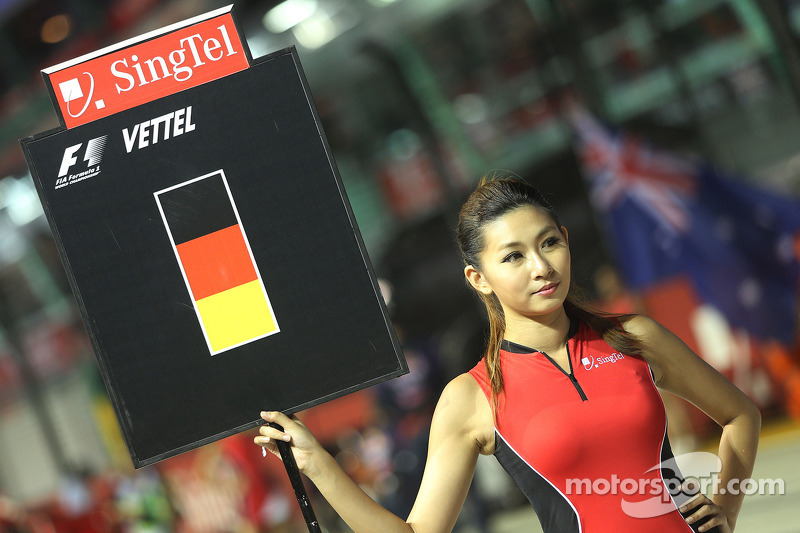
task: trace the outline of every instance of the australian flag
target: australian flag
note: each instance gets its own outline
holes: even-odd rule
[[[695,160],[649,146],[634,136],[608,128],[580,108],[570,114],[576,137],[576,147],[589,185],[592,203],[605,219],[619,269],[631,289],[644,289],[663,280],[680,275],[690,279],[699,298],[720,311],[732,325],[762,339],[776,339],[788,344],[795,340],[798,306],[798,282],[800,278],[800,201],[754,187],[719,171],[707,162]]]

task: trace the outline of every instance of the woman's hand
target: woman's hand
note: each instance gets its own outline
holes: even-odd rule
[[[712,501],[702,493],[698,493],[678,510],[682,513],[696,509],[696,511],[685,517],[686,523],[693,524],[709,516],[697,530],[704,532],[716,526],[719,533],[732,533],[732,530],[728,522],[727,517],[723,509]]]
[[[281,431],[267,424],[259,427],[259,436],[254,437],[254,442],[279,458],[280,453],[276,442],[280,440],[289,443],[299,470],[308,476],[313,478],[316,468],[315,460],[324,450],[308,428],[296,417],[290,417],[280,412],[261,412],[261,416],[266,422],[280,425],[285,430]]]
[[[489,453],[493,450],[494,436],[493,418],[490,405],[477,382],[467,374],[463,374],[450,382],[442,393],[432,420],[426,466],[418,496],[406,521],[382,507],[356,484],[300,421],[277,412],[262,413],[263,420],[283,426],[284,432],[268,426],[259,427],[259,434],[253,441],[275,455],[280,455],[276,443],[289,442],[299,469],[315,484],[321,494],[353,531],[371,533],[427,533],[452,531],[465,500],[473,475],[479,453],[483,451]]]
[[[719,487],[727,487],[731,484],[750,478],[753,470],[758,444],[761,420],[760,410],[749,398],[709,364],[703,360],[675,335],[651,319],[640,315],[626,320],[624,329],[640,338],[644,345],[642,356],[647,360],[657,377],[658,386],[681,397],[699,408],[716,422],[722,429],[718,453],[721,469],[717,476]],[[719,529],[726,532],[733,530],[745,495],[744,491],[720,491],[714,497],[711,509],[705,509],[708,499],[694,502],[704,510],[702,515],[719,514],[718,507],[724,508],[725,524],[719,524]]]

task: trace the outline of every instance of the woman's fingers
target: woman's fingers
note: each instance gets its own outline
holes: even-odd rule
[[[295,423],[295,419],[289,417],[281,412],[277,411],[262,411],[261,416],[265,421],[275,423],[287,429],[291,424]]]
[[[280,452],[274,442],[266,437],[258,436],[254,438],[254,443],[262,447],[262,450],[269,452],[278,457],[280,457]]]
[[[701,505],[706,502],[711,502],[703,493],[698,493],[693,496],[685,503],[679,508],[680,512],[685,512],[689,510],[693,509]]]
[[[304,449],[311,449],[316,443],[314,437],[296,415],[288,416],[283,413],[276,411],[265,411],[260,414],[269,424],[262,427],[262,434],[270,437],[274,439],[281,439],[299,446]],[[278,429],[274,432],[270,432],[263,429],[273,425],[277,425],[282,429]]]
[[[713,516],[697,528],[701,532],[708,531],[710,528],[717,527],[721,533],[727,533],[731,531],[727,524],[727,517],[718,514]]]
[[[259,430],[260,437],[255,437],[258,439],[258,443],[264,443],[264,444],[281,440],[288,443],[291,439],[289,435],[274,428],[267,426],[262,426]]]
[[[698,528],[699,531],[706,531],[712,527],[719,526],[723,526],[723,531],[730,531],[726,529],[727,525],[727,519],[721,507],[715,504],[703,494],[701,493],[696,495],[682,506],[679,510],[682,513],[696,509],[695,511],[685,518],[686,522],[690,524],[694,523],[704,518],[708,518]]]
[[[690,515],[686,517],[687,523],[693,523],[703,518],[713,514],[715,512],[713,504],[708,504],[704,505],[701,505],[698,510],[697,510]]]
[[[262,411],[261,418],[268,423],[260,427],[258,436],[254,437],[254,442],[276,456],[281,457],[280,452],[277,445],[283,441],[290,444],[292,453],[300,471],[308,474],[308,467],[313,472],[319,459],[325,457],[325,452],[314,436],[302,422],[295,416],[289,416],[277,411]]]

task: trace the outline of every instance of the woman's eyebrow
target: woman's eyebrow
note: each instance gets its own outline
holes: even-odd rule
[[[503,244],[497,248],[500,250],[504,250],[502,249],[521,247],[522,243],[518,241],[514,241]]]
[[[498,246],[498,250],[503,250],[509,248],[522,247],[523,243],[519,241],[511,241]],[[549,232],[554,230],[558,230],[557,226],[552,225],[544,228],[536,235],[535,240],[537,240]]]

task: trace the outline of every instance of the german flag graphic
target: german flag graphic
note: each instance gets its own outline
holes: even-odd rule
[[[278,332],[278,326],[222,169],[221,170],[154,193],[161,214],[211,353],[213,355]]]

